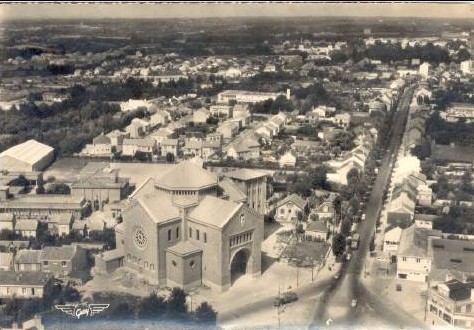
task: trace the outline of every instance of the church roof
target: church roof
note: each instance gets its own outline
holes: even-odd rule
[[[245,193],[240,190],[234,182],[233,182],[228,178],[224,178],[219,182],[219,186],[229,195],[229,200],[235,202],[242,202],[246,201],[247,197]]]
[[[174,207],[168,195],[158,191],[152,191],[154,192],[141,194],[136,200],[138,201],[127,210],[128,215],[126,217],[131,219],[135,218],[139,218],[148,217],[156,223],[160,223],[179,218],[179,212],[178,208]]]
[[[254,170],[246,169],[241,168],[241,169],[234,170],[234,171],[223,174],[227,177],[240,180],[243,181],[250,180],[266,176],[267,174]]]
[[[190,212],[189,217],[192,220],[194,220],[217,227],[221,228],[225,226],[229,219],[240,209],[243,204],[241,203],[237,203],[224,200],[214,197],[210,196],[206,196],[194,210]]]
[[[161,177],[156,180],[156,185],[162,187],[174,190],[179,190],[177,189],[185,190],[187,189],[194,190],[210,186],[217,185],[217,176],[213,173],[205,170],[194,163],[188,161],[184,161],[179,164],[166,171]]]
[[[180,242],[168,248],[167,250],[181,256],[183,256],[202,251],[202,249],[196,246],[189,241],[180,241]]]

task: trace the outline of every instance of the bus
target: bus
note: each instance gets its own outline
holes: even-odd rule
[[[355,233],[352,238],[351,241],[351,249],[354,250],[358,249],[360,237],[358,233]]]

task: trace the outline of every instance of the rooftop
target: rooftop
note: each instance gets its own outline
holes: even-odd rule
[[[168,248],[167,250],[176,254],[180,256],[183,256],[203,251],[198,247],[194,245],[189,241],[180,241],[180,242]]]
[[[57,247],[58,246],[48,246],[44,247],[41,251],[41,259],[44,260],[55,260],[64,261],[71,260],[74,256],[76,253],[77,248],[76,246],[66,245],[65,245]]]
[[[41,250],[28,250],[22,249],[17,252],[15,259],[15,263],[32,264],[37,264],[41,262],[41,257],[40,259],[41,254]]]
[[[247,197],[245,193],[244,193],[228,178],[223,178],[223,179],[219,181],[219,186],[228,194],[229,198],[230,201],[237,202],[245,202]]]
[[[0,278],[3,280],[0,282],[0,286],[18,286],[22,285],[35,286],[44,286],[48,281],[51,277],[51,275],[47,273],[39,272],[27,272],[5,271],[0,271]]]
[[[413,225],[402,231],[400,239],[400,243],[398,251],[398,255],[405,256],[411,256],[428,257],[428,238],[431,237],[438,237],[438,238],[442,236],[442,232],[438,230],[434,230],[423,228],[418,228]]]
[[[173,190],[196,190],[211,186],[217,185],[217,176],[213,173],[206,170],[192,162],[188,161],[184,161],[174,166],[162,174],[156,181],[157,186]]]
[[[223,200],[215,197],[209,196],[205,196],[204,198],[195,209],[190,212],[189,216],[190,220],[194,220],[217,227],[222,228],[235,213],[242,207],[243,203],[237,203]]]
[[[225,176],[230,178],[239,180],[244,181],[250,180],[268,176],[265,173],[254,170],[241,168],[224,174]]]
[[[30,231],[36,231],[38,226],[38,221],[34,219],[18,219],[15,225],[15,230]]]
[[[317,232],[325,232],[325,234],[328,230],[326,226],[323,222],[319,221],[315,221],[313,222],[312,222],[307,226],[306,231]]]
[[[33,164],[37,162],[50,153],[55,150],[49,146],[36,141],[32,139],[25,142],[12,147],[0,153],[0,157],[7,156],[20,160],[29,164]]]
[[[288,203],[292,203],[296,205],[301,209],[305,209],[303,208],[305,207],[307,202],[297,194],[291,194],[282,200],[277,203],[277,207],[279,207]]]

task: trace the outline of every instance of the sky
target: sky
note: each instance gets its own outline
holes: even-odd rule
[[[270,17],[299,16],[387,17],[420,17],[474,18],[474,2],[432,2],[428,3],[402,2],[381,3],[373,2],[352,3],[324,2],[316,3],[302,2],[298,3],[284,2],[243,2],[228,4],[213,2],[189,3],[141,2],[116,2],[112,4],[101,2],[93,2],[76,4],[61,2],[41,4],[31,2],[0,4],[0,19],[25,19],[48,18],[54,19],[95,18],[180,18],[187,17],[191,18],[214,17],[251,17],[266,16]]]

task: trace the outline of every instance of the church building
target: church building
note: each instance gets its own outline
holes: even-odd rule
[[[217,175],[204,169],[191,161],[185,161],[171,168],[155,178],[150,178],[140,185],[130,197],[122,214],[123,222],[116,226],[116,250],[105,252],[95,258],[98,271],[110,271],[120,267],[130,268],[141,274],[150,284],[187,289],[203,285],[207,286],[217,291],[227,290],[236,278],[243,274],[248,274],[255,277],[261,275],[261,243],[263,239],[264,225],[263,215],[248,206],[245,202],[245,193],[236,194],[237,185],[221,184]],[[235,191],[226,192],[224,188],[231,188]]]

